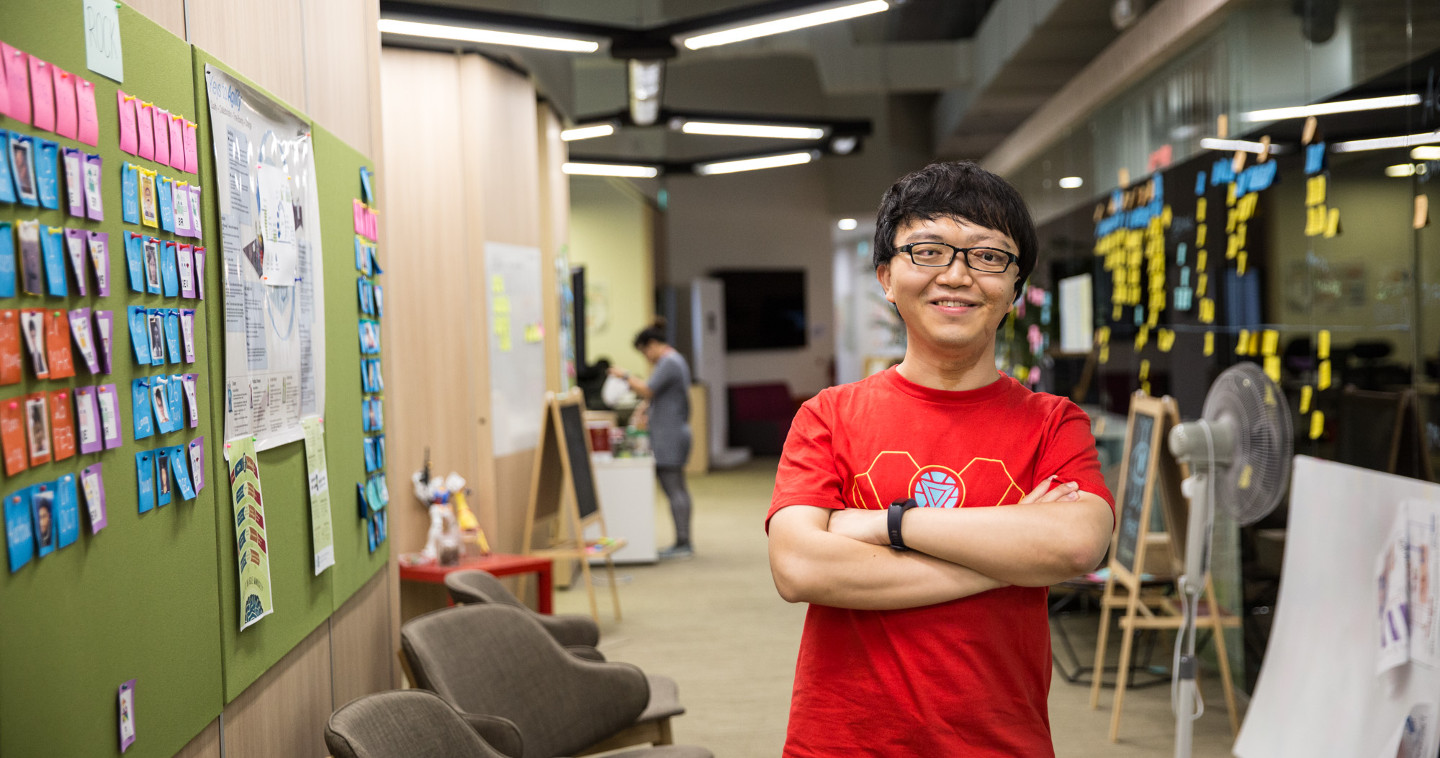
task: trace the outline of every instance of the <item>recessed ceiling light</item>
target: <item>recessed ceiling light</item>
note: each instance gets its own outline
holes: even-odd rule
[[[1330,148],[1332,152],[1341,153],[1407,147],[1440,143],[1440,131],[1407,135],[1348,141],[1334,144]]]
[[[598,51],[600,45],[597,41],[469,27],[381,18],[377,24],[381,34],[392,34],[486,44],[506,45],[567,52],[590,53]]]
[[[659,169],[655,166],[632,164],[618,164],[571,162],[562,163],[562,171],[569,175],[607,176],[635,178],[653,178],[659,175]]]
[[[681,131],[688,134],[786,139],[817,140],[825,137],[825,130],[821,128],[790,126],[754,123],[727,123],[696,121],[684,121],[681,126]]]
[[[1083,179],[1078,176],[1068,176],[1058,180],[1059,187],[1066,189],[1075,189],[1083,186]]]
[[[1421,97],[1417,93],[1316,104],[1305,106],[1285,107],[1252,111],[1241,114],[1244,121],[1272,121],[1341,113],[1385,109],[1415,105],[1421,103]]]
[[[1410,163],[1403,163],[1389,166],[1385,168],[1384,172],[1387,177],[1400,178],[1410,177],[1416,174],[1416,168],[1414,164]]]
[[[858,226],[857,220],[852,218],[842,218],[837,223],[837,227],[843,231],[848,231],[855,230]]]
[[[816,157],[812,151],[801,152],[736,160],[711,162],[697,164],[694,169],[697,174],[708,175],[729,173],[797,165],[808,163]]]
[[[560,136],[563,141],[574,141],[608,136],[614,134],[615,128],[613,124],[606,123],[572,128],[561,131]]]
[[[852,3],[826,9],[782,17],[688,37],[680,40],[685,47],[692,50],[738,42],[844,20],[888,10],[890,4],[884,0],[868,0],[864,2]]]

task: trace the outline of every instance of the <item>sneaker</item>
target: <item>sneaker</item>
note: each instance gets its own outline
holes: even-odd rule
[[[658,556],[660,560],[672,560],[689,559],[694,557],[694,551],[691,545],[687,544],[678,544],[669,548],[660,551]]]

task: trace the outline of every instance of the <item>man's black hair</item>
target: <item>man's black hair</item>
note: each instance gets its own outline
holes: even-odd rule
[[[636,349],[642,349],[649,344],[655,342],[660,342],[668,344],[666,332],[666,324],[663,318],[657,318],[655,323],[639,332],[634,339],[633,344]]]
[[[1028,207],[1018,191],[1003,178],[968,161],[932,163],[901,178],[883,196],[877,215],[872,261],[876,268],[890,261],[897,253],[893,243],[899,228],[909,221],[943,218],[962,218],[978,225],[1005,233],[1016,243],[1019,274],[1014,293],[1017,298],[1036,264],[1038,255],[1038,239]]]

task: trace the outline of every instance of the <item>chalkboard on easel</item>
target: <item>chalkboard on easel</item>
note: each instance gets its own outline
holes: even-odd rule
[[[1169,431],[1179,420],[1173,398],[1153,398],[1141,391],[1132,395],[1117,501],[1117,526],[1109,566],[1118,581],[1133,590],[1138,590],[1145,567],[1145,554],[1153,522],[1152,508],[1158,496],[1163,502],[1165,520],[1173,557],[1179,562],[1185,537],[1186,505],[1179,494],[1180,473],[1174,458],[1163,450]]]
[[[557,403],[560,417],[560,433],[566,449],[571,479],[579,515],[582,522],[599,512],[599,507],[590,460],[589,436],[583,417],[582,406],[577,402]]]

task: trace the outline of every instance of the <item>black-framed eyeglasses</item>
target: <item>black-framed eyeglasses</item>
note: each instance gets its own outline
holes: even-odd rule
[[[962,248],[939,242],[922,242],[898,246],[896,250],[908,254],[913,263],[918,266],[935,267],[949,267],[962,252],[967,267],[976,272],[991,273],[1004,273],[1012,263],[1018,262],[1018,257],[1006,251],[990,247],[980,247]]]

